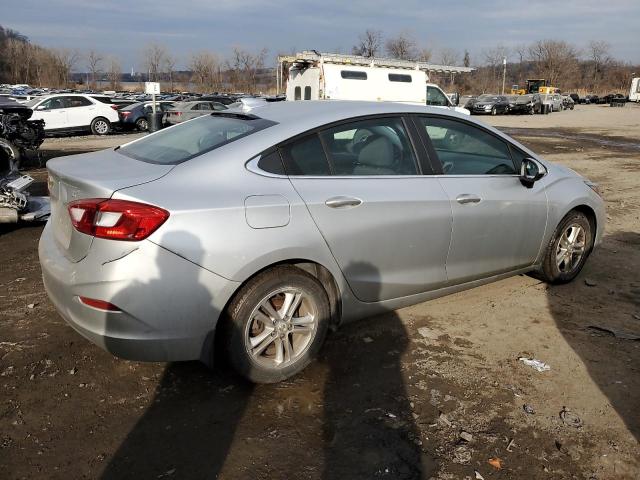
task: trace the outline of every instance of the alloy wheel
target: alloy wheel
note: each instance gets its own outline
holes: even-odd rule
[[[557,245],[556,254],[556,264],[560,272],[565,273],[570,273],[579,265],[585,253],[586,247],[586,233],[583,227],[577,224],[570,224],[563,232]]]
[[[265,296],[253,310],[245,328],[244,337],[245,348],[252,361],[264,367],[271,368],[283,368],[297,361],[308,349],[312,342],[318,328],[318,310],[312,298],[300,289],[293,287],[286,287],[277,290]]]

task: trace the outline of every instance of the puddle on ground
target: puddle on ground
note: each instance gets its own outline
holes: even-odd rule
[[[629,151],[640,152],[640,142],[633,139],[629,139],[622,137],[608,137],[603,135],[578,133],[563,129],[518,128],[500,128],[500,130],[509,135],[516,136],[551,138],[559,138],[572,141],[581,142],[588,142],[604,148],[614,148]]]

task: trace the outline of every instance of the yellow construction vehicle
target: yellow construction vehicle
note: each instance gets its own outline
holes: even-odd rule
[[[523,88],[519,88],[519,85],[515,84],[513,85],[512,85],[510,94],[513,95],[522,95],[527,94],[527,90]]]

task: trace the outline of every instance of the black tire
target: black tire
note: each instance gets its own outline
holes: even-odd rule
[[[103,136],[109,134],[112,128],[110,122],[106,118],[102,117],[97,117],[91,121],[90,127],[92,134],[97,135]]]
[[[136,121],[136,126],[138,130],[143,131],[147,131],[148,129],[148,122],[146,118],[144,117],[140,118]]]
[[[497,108],[494,106],[491,110],[491,115],[493,116],[497,115]]]
[[[224,345],[231,366],[240,374],[253,383],[275,383],[289,378],[303,370],[317,355],[325,339],[330,319],[330,308],[327,293],[315,277],[298,268],[290,266],[278,266],[259,274],[242,287],[228,307],[223,322],[219,345]],[[310,339],[297,358],[281,366],[271,366],[261,363],[272,361],[268,359],[264,360],[261,353],[254,358],[248,350],[249,338],[252,326],[261,325],[251,318],[265,298],[283,288],[296,288],[305,294],[305,300],[314,306],[317,319]],[[270,348],[276,349],[277,343],[272,343],[263,351],[267,356]],[[284,334],[287,342],[294,339],[293,332]],[[278,335],[272,332],[271,337],[276,338],[270,342],[278,342]],[[257,336],[262,332],[258,331]]]
[[[546,248],[542,262],[541,269],[538,273],[538,277],[548,283],[555,284],[561,284],[570,282],[579,274],[585,263],[593,247],[594,237],[592,226],[588,218],[581,212],[575,210],[568,213],[559,224],[549,242]],[[580,226],[584,231],[584,252],[575,265],[568,271],[561,270],[556,259],[559,248],[559,244],[563,234],[573,226]]]

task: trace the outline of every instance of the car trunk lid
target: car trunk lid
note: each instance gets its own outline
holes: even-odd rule
[[[142,162],[118,153],[116,149],[102,151],[53,159],[47,163],[49,175],[48,184],[51,202],[51,213],[50,222],[56,241],[68,259],[76,263],[85,257],[93,241],[93,237],[74,230],[67,208],[68,203],[77,200],[89,198],[110,198],[117,190],[153,181],[165,175],[172,169],[174,165],[164,165]]]

